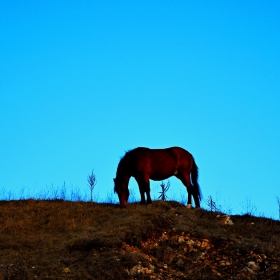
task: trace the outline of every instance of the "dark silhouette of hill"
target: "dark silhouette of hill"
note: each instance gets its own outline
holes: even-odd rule
[[[17,201],[0,201],[0,279],[152,279],[280,279],[280,221],[247,215],[226,217],[219,213],[210,212],[202,209],[188,209],[178,202],[165,202],[155,201],[151,207],[130,203],[126,209],[120,209],[118,205],[110,204],[101,204],[86,202],[71,202],[59,200],[21,200]]]

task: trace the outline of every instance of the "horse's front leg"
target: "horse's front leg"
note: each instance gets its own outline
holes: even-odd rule
[[[147,202],[150,206],[152,203],[152,202],[150,194],[150,187],[148,191],[146,191],[147,198]]]
[[[144,185],[143,180],[140,179],[142,178],[137,178],[137,177],[135,178],[138,184],[139,189],[141,198],[140,204],[143,205],[147,204],[146,203],[145,196],[145,183]]]
[[[147,200],[147,204],[150,205],[152,204],[152,202],[150,194],[150,182],[149,178],[146,178],[145,183],[145,187],[144,191],[146,192]]]

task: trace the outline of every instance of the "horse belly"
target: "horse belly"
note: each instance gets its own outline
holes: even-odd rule
[[[158,152],[153,153],[158,156],[152,160],[151,163],[151,168],[150,179],[157,181],[165,180],[166,179],[177,174],[178,163],[170,153],[163,150],[163,151],[160,152],[160,156]]]
[[[168,175],[164,175],[166,176],[156,174],[155,175],[151,175],[150,178],[151,180],[156,181],[161,181],[167,179],[175,174]]]
[[[166,168],[166,166],[157,166],[157,168],[154,168],[150,174],[150,179],[156,181],[161,181],[166,179],[177,174],[176,169],[174,168]]]

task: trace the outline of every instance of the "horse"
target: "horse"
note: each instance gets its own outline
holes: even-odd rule
[[[195,202],[195,206],[199,208],[202,195],[198,182],[198,168],[192,155],[184,149],[179,147],[172,147],[164,149],[152,149],[143,147],[139,147],[134,149],[127,151],[123,157],[121,158],[116,171],[116,178],[113,179],[114,183],[114,192],[117,193],[121,207],[126,207],[129,196],[129,191],[128,186],[130,178],[133,176],[138,184],[141,197],[141,201],[140,204],[146,204],[145,193],[146,195],[148,204],[152,204],[150,193],[150,179],[156,181],[161,181],[173,176],[177,177],[183,184],[186,188],[188,193],[188,198],[187,207],[192,208],[192,195]]]

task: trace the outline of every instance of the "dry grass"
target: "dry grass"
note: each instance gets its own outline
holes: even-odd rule
[[[255,279],[275,279],[279,276],[280,262],[280,222],[269,219],[246,216],[232,216],[233,226],[223,225],[216,217],[215,213],[195,209],[189,210],[179,203],[175,202],[154,202],[152,207],[141,206],[137,204],[130,204],[127,209],[120,209],[116,204],[101,204],[86,202],[70,202],[59,200],[21,200],[19,201],[0,201],[0,279],[135,279],[127,272],[140,262],[143,267],[153,266],[156,279],[166,279],[171,276],[175,279],[244,279],[235,277],[247,261],[254,260],[254,256],[263,254],[271,264],[279,265],[279,268],[262,270]],[[200,245],[194,245],[193,251],[184,243],[177,242],[179,235],[196,243],[209,239],[210,248],[205,251],[205,260],[199,261],[200,255],[204,252]],[[228,267],[220,267],[217,263],[218,256],[225,256],[231,260],[232,264]],[[138,275],[136,279],[150,279],[151,275]]]

